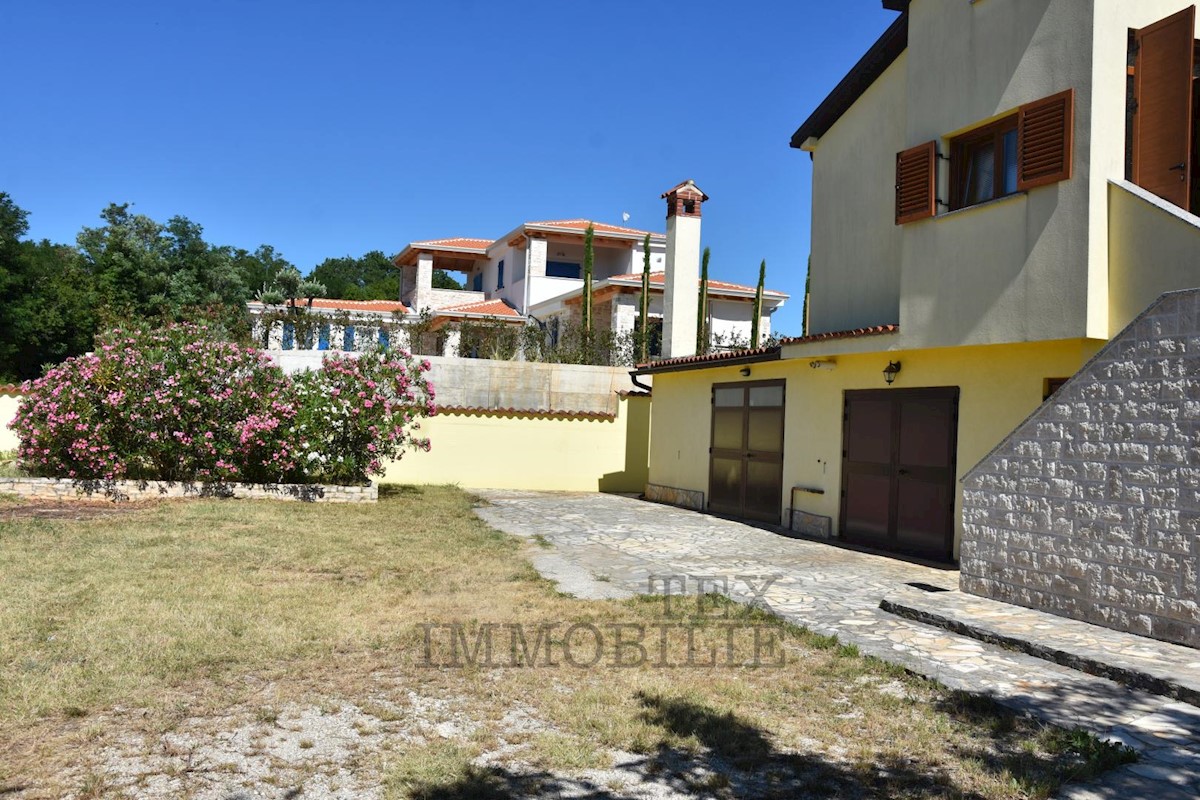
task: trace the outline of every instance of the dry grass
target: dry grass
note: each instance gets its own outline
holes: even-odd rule
[[[566,598],[537,576],[515,540],[493,531],[472,515],[470,497],[452,488],[406,488],[386,492],[377,507],[212,501],[165,503],[98,520],[0,519],[0,764],[0,783],[39,787],[47,796],[67,790],[103,797],[110,789],[94,765],[126,732],[158,738],[197,721],[243,718],[267,731],[281,727],[280,707],[305,702],[331,714],[348,702],[372,718],[355,726],[383,742],[361,769],[378,771],[388,797],[510,796],[586,770],[605,771],[616,751],[638,755],[645,772],[686,791],[787,796],[801,787],[817,796],[1046,797],[1065,777],[1086,776],[1119,755],[1085,736],[1069,735],[1008,714],[984,701],[951,693],[825,639],[725,604],[668,621],[691,625],[699,652],[724,644],[725,624],[757,625],[784,643],[786,666],[618,667],[608,639],[598,666],[432,668],[424,664],[423,623],[464,622],[469,636],[486,623],[558,624],[556,643],[572,623],[657,625],[664,611],[656,601],[588,602]],[[441,737],[388,735],[414,719],[413,696],[446,700],[442,714],[458,733]],[[514,753],[507,763],[481,767],[476,758],[504,746]],[[673,663],[686,661],[687,640],[675,635],[667,646]],[[317,754],[321,739],[303,738],[299,748]],[[521,727],[507,718],[516,708],[532,721]]]

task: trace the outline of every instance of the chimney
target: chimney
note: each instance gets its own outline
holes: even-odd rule
[[[663,193],[667,203],[666,251],[664,301],[663,358],[672,358],[695,355],[696,347],[700,257],[701,205],[709,199],[690,179]]]

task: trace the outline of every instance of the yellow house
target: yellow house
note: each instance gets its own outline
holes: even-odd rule
[[[813,158],[812,258],[806,334],[770,349],[659,362],[640,368],[654,383],[648,496],[876,549],[947,561],[956,560],[961,532],[960,477],[1161,292],[1200,285],[1200,169],[1194,169],[1197,43],[1195,9],[1178,0],[975,0],[883,0],[899,17],[796,131],[791,144]]]

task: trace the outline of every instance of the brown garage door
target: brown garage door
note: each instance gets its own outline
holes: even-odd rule
[[[907,390],[847,391],[844,402],[843,457],[840,536],[848,543],[941,561],[953,559],[953,521],[958,403],[958,387]]]
[[[713,385],[710,460],[709,511],[715,513],[779,525],[782,505],[782,468],[785,390],[785,381],[763,381],[732,384]]]

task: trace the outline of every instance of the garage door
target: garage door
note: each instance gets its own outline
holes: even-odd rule
[[[843,458],[840,535],[847,543],[946,562],[953,558],[955,475],[959,389],[954,387],[905,390],[851,391],[845,392],[843,430]]]
[[[785,391],[785,381],[764,381],[733,384],[717,384],[713,386],[710,461],[709,510],[714,513],[775,524],[780,522],[782,502],[782,469]]]

